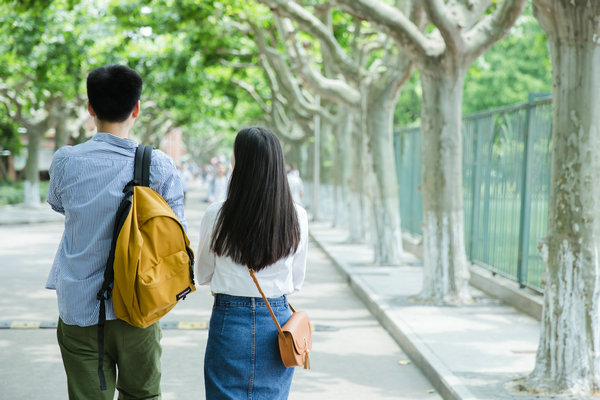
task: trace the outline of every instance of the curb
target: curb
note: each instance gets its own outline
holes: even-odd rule
[[[47,223],[64,221],[64,216],[52,210],[52,209],[42,203],[38,206],[29,206],[22,204],[0,206],[0,226],[22,225],[27,224]]]
[[[17,330],[26,330],[49,329],[57,329],[58,322],[54,321],[0,321],[0,330],[8,329]],[[161,321],[160,324],[161,328],[165,330],[208,330],[208,321]]]
[[[346,278],[350,286],[357,295],[370,311],[425,375],[443,398],[449,400],[476,400],[475,396],[462,383],[459,378],[452,373],[409,326],[398,315],[394,315],[385,301],[378,295],[371,290],[361,277],[353,274],[349,267],[336,258],[313,234],[309,232],[311,238]]]
[[[58,323],[55,321],[0,321],[0,330],[6,330],[10,329],[15,330],[26,330],[49,329],[57,329]],[[167,330],[208,330],[209,322],[207,321],[161,321],[160,324],[162,329]],[[310,324],[313,331],[328,332],[340,330],[337,328],[332,326],[320,324]]]

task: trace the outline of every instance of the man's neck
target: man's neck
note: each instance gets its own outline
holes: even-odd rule
[[[96,124],[98,132],[105,132],[121,138],[127,139],[131,128],[130,124],[101,121],[96,120]]]

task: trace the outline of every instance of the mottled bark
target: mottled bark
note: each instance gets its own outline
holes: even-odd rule
[[[370,173],[375,177],[372,191],[368,191],[373,216],[371,226],[373,230],[372,241],[374,248],[374,263],[379,264],[399,264],[402,252],[397,183],[393,149],[392,123],[394,107],[401,87],[412,71],[412,63],[393,45],[368,40],[360,36],[360,23],[355,33],[358,39],[354,42],[352,54],[348,56],[333,34],[328,16],[323,14],[319,18],[309,12],[299,4],[284,0],[259,0],[271,7],[275,13],[295,20],[301,27],[320,40],[325,63],[335,74],[325,72],[326,77],[314,69],[300,56],[295,60],[296,70],[302,77],[305,84],[325,98],[331,99],[359,111],[363,126],[362,133],[368,136],[369,154],[374,161],[368,164]],[[365,170],[351,171],[357,181],[351,184],[355,186],[362,186],[360,190],[352,191],[349,207],[350,218],[354,219],[350,224],[350,240],[357,241],[364,236],[363,223],[356,220],[363,214],[357,210],[361,207],[362,200],[354,197],[363,195],[362,182]],[[384,56],[372,63],[368,61],[371,46],[384,49]],[[405,8],[412,14],[415,3],[408,1]],[[284,35],[293,36],[292,31],[288,30]],[[291,52],[300,54],[301,50],[297,49]]]
[[[464,217],[462,191],[462,162],[461,109],[464,77],[466,70],[459,68],[440,68],[440,72],[423,71],[421,75],[423,93],[421,119],[421,127],[423,138],[423,168],[422,191],[424,220],[423,229],[424,278],[422,291],[418,296],[421,300],[439,303],[446,302],[461,302],[470,300],[468,288],[469,275],[464,242]]]
[[[600,160],[597,153],[600,148],[600,68],[600,51],[598,39],[600,35],[600,3],[579,0],[567,1],[536,1],[535,14],[549,38],[553,69],[552,182],[547,235],[539,247],[547,264],[548,280],[545,290],[540,341],[534,370],[525,383],[526,388],[540,392],[554,392],[597,393],[600,388]]]
[[[362,131],[356,127],[352,131],[352,160],[350,168],[350,174],[348,178],[349,197],[348,198],[349,222],[349,232],[348,241],[356,243],[364,241],[366,229],[365,227],[364,204],[364,169],[363,165],[364,153],[364,136]]]
[[[28,153],[25,169],[25,204],[30,205],[36,205],[41,202],[39,186],[39,154],[41,139],[44,133],[44,130],[40,128],[31,128],[27,130],[28,143],[27,147]]]
[[[348,209],[347,200],[349,195],[348,184],[352,159],[351,139],[353,114],[345,107],[341,107],[340,111],[338,111],[338,124],[335,129],[335,145],[334,164],[333,171],[335,175],[334,202],[334,213],[332,221],[332,227],[338,227],[347,226]]]
[[[424,137],[423,159],[424,241],[424,261],[423,290],[418,297],[423,300],[438,302],[461,302],[470,300],[467,287],[468,275],[463,235],[464,225],[462,203],[461,114],[462,86],[465,72],[473,61],[494,43],[506,35],[525,6],[526,0],[506,0],[500,3],[427,0],[419,2],[425,9],[429,20],[437,29],[427,34],[404,13],[400,9],[380,0],[335,0],[343,9],[368,20],[396,41],[415,63],[421,75],[423,92],[422,113],[422,130]],[[495,9],[486,12],[493,5]]]
[[[73,126],[69,126],[69,122],[73,124],[78,124],[79,122],[74,121],[69,121],[69,113],[67,107],[63,104],[59,104],[55,109],[51,111],[54,115],[55,141],[55,150],[67,145],[73,130]]]
[[[400,263],[402,255],[402,240],[400,228],[400,217],[398,203],[398,184],[395,161],[393,138],[393,112],[403,81],[397,73],[386,79],[379,79],[366,87],[365,115],[371,166],[374,178],[374,193],[369,197],[372,202],[373,215],[372,220],[374,236],[374,263],[387,265]]]

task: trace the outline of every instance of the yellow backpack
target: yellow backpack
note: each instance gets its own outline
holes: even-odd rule
[[[103,328],[105,321],[105,301],[112,297],[113,306],[116,317],[136,327],[145,328],[157,321],[166,314],[182,299],[188,294],[194,291],[193,269],[194,255],[184,228],[163,197],[149,187],[149,169],[153,147],[140,145],[136,151],[134,171],[134,179],[127,184],[124,189],[125,195],[117,211],[111,248],[104,276],[104,282],[97,296],[100,301],[100,313],[98,327],[99,359],[99,375],[102,370],[103,336]],[[100,376],[101,388],[105,388],[104,377]]]

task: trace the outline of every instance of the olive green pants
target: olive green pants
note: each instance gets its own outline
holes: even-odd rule
[[[141,399],[161,399],[160,389],[161,369],[160,363],[161,351],[160,340],[162,336],[160,324],[156,323],[144,329],[132,326],[120,320],[107,321],[105,326],[104,355],[103,368],[106,379],[107,390],[100,390],[98,371],[98,359],[97,326],[83,327],[65,324],[59,318],[57,336],[67,377],[69,400],[113,400],[116,387],[119,393],[118,400]]]

